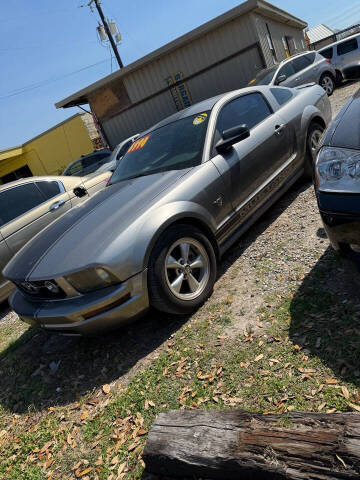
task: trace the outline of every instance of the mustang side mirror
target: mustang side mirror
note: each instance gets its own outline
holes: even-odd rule
[[[287,79],[287,76],[284,74],[281,75],[277,78],[276,83],[278,85],[283,82]]]
[[[247,125],[243,124],[244,125],[239,125],[223,131],[222,134],[222,139],[219,140],[216,145],[216,149],[218,153],[222,153],[230,149],[232,145],[241,141],[250,136],[250,131]]]
[[[80,198],[85,196],[87,195],[87,191],[85,187],[81,186],[79,186],[74,188],[73,192],[75,195],[76,196]]]

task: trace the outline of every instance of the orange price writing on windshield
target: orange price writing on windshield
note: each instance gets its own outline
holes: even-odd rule
[[[130,147],[127,152],[128,153],[141,149],[145,146],[147,142],[150,137],[150,135],[148,135],[146,136],[141,138],[135,141]]]

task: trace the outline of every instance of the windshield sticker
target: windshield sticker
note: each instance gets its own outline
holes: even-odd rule
[[[203,113],[199,115],[193,120],[193,125],[198,125],[204,122],[207,118],[207,113]]]
[[[144,147],[149,139],[150,138],[150,134],[146,136],[141,138],[135,141],[130,147],[126,153],[130,153],[137,150],[144,148]]]

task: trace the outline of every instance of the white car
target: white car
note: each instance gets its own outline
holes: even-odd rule
[[[124,140],[115,147],[110,157],[108,162],[100,167],[100,168],[96,170],[96,174],[102,173],[107,171],[114,172],[118,164],[118,163],[125,154],[131,145],[139,136],[139,134],[137,134]]]

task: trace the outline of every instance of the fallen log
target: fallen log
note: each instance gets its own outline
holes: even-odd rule
[[[250,480],[314,479],[319,480],[360,478],[360,413],[339,413],[329,414],[294,412],[284,415],[263,415],[240,410],[224,411],[177,410],[160,414],[154,423],[148,437],[143,456],[147,472],[165,476],[230,480]]]

